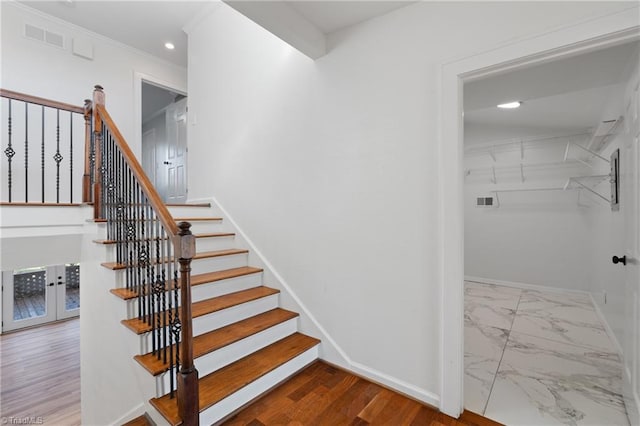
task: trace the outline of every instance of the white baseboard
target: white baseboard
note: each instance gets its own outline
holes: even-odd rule
[[[553,287],[540,285],[498,280],[479,277],[469,276],[465,275],[465,281],[478,282],[478,283],[491,284],[523,289],[530,290],[534,290],[570,294],[583,294],[588,296],[591,301],[600,320],[608,336],[611,340],[618,354],[622,358],[622,348],[617,338],[602,312],[592,293],[588,291]]]
[[[488,278],[471,276],[465,275],[464,280],[469,281],[487,284],[491,284],[530,290],[535,290],[559,293],[567,293],[591,295],[591,293],[587,291],[554,287],[536,284],[531,284],[509,281],[492,279]]]
[[[122,416],[111,423],[109,423],[113,426],[117,426],[121,425],[142,415],[146,413],[144,404],[140,404],[135,407]]]
[[[410,397],[418,400],[435,407],[440,407],[440,397],[433,393],[409,383],[403,381],[364,365],[357,362],[351,362],[350,368],[353,372],[366,378],[372,381],[393,389]]]
[[[438,395],[409,383],[376,370],[353,360],[349,356],[331,336],[310,311],[280,274],[276,270],[229,214],[214,197],[198,199],[190,199],[188,203],[211,203],[211,206],[221,210],[223,218],[234,227],[237,234],[244,240],[248,247],[258,258],[262,262],[264,269],[269,271],[276,280],[278,285],[299,307],[301,317],[306,317],[318,331],[322,341],[320,352],[320,358],[357,374],[365,378],[435,407],[439,407],[440,399]],[[341,359],[336,360],[335,357],[326,358],[326,349],[325,345],[329,346],[334,354],[338,355]]]

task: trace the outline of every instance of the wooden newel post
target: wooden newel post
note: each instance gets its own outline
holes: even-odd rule
[[[184,426],[199,426],[199,398],[198,373],[193,362],[193,338],[191,304],[191,286],[190,282],[191,262],[195,254],[195,237],[190,230],[191,224],[187,222],[179,222],[178,244],[175,245],[180,266],[180,286],[181,296],[180,317],[182,333],[180,343],[180,369],[177,376],[177,395],[178,411]]]
[[[82,202],[87,203],[92,201],[91,196],[91,143],[91,117],[92,103],[90,99],[85,99],[84,104],[85,134],[85,144],[84,167],[84,171],[82,183]]]
[[[94,130],[94,150],[95,154],[94,167],[94,186],[93,190],[94,214],[94,218],[97,219],[101,217],[102,203],[102,190],[101,192],[102,183],[102,121],[97,109],[98,106],[105,106],[105,96],[103,89],[100,85],[96,85],[93,94],[93,108]]]

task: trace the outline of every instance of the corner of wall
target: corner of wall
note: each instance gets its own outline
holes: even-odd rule
[[[435,407],[439,406],[440,396],[433,393],[353,360],[335,340],[317,319],[296,293],[292,287],[278,272],[265,256],[256,246],[223,206],[218,201],[214,196],[188,200],[189,203],[211,203],[212,207],[218,208],[224,221],[230,223],[239,238],[239,245],[248,248],[254,257],[250,259],[254,265],[263,268],[266,279],[270,285],[281,290],[281,300],[284,307],[297,311],[300,315],[300,328],[302,332],[318,337],[322,342],[320,352],[320,358],[339,367],[346,369],[371,381],[390,388]]]

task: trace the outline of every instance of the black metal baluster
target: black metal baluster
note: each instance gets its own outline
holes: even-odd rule
[[[162,299],[162,308],[163,312],[167,312],[164,316],[163,327],[163,340],[164,344],[163,357],[163,363],[167,363],[167,352],[171,343],[168,339],[168,328],[167,295],[170,290],[166,278],[167,277],[166,272],[171,262],[168,260],[161,270],[161,280],[163,288]],[[161,247],[161,257],[169,259],[166,251],[166,240],[168,240],[167,234],[163,225],[161,228],[161,238],[163,239],[158,242]]]
[[[53,158],[56,163],[56,203],[60,203],[60,163],[63,158],[60,152],[60,110],[56,108],[56,153]]]
[[[73,203],[73,182],[74,178],[73,177],[73,115],[74,113],[70,111],[70,148],[69,152],[70,156],[70,164],[69,162],[70,168],[70,203]]]
[[[12,147],[12,104],[11,99],[8,99],[8,145],[4,152],[8,159],[8,201],[12,203],[12,159],[15,154],[15,152]]]
[[[177,264],[174,262],[173,293],[175,311],[172,320],[171,329],[175,346],[175,356],[174,371],[171,375],[171,381],[173,382],[175,375],[178,374],[180,362],[180,341],[181,325],[178,310],[179,305],[178,296],[179,292],[178,285],[178,275]],[[173,383],[170,392],[170,398],[174,398],[175,394]]]
[[[24,162],[25,170],[25,203],[28,202],[28,104],[29,103],[25,102],[25,146],[24,144],[25,154]]]
[[[41,108],[41,202],[44,203],[45,201],[45,108],[43,105]]]
[[[168,341],[169,351],[168,357],[169,361],[169,369],[170,391],[171,397],[173,397],[174,381],[174,365],[175,361],[174,356],[174,343],[173,334],[171,330],[173,323],[174,308],[173,303],[173,288],[172,271],[173,261],[167,263],[167,281],[168,303],[167,310],[168,314],[167,319],[168,325],[167,329],[169,342]],[[170,248],[173,243],[169,237],[165,242],[165,254],[169,259],[171,255],[171,250]]]

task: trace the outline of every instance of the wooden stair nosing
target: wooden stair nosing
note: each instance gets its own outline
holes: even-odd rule
[[[225,237],[235,237],[235,233],[229,232],[220,232],[218,233],[212,233],[194,234],[196,239],[212,238]],[[116,240],[98,239],[93,241],[94,243],[106,245],[110,245],[115,244],[119,241]],[[140,241],[146,241],[151,239],[144,240],[136,240],[133,242]],[[161,240],[166,240],[169,238],[164,238]]]
[[[247,249],[226,249],[222,250],[218,250],[196,253],[192,260],[197,260],[211,258],[236,255],[241,254],[246,254],[250,251]],[[108,269],[115,270],[121,270],[127,268],[127,264],[116,262],[105,262],[100,265]],[[158,262],[156,261],[152,264],[163,263],[167,263],[171,262],[174,258],[166,258]]]
[[[168,203],[164,206],[171,207],[193,207],[206,208],[211,207],[211,203],[187,203],[183,204],[177,203]]]
[[[320,343],[318,339],[299,333],[295,333],[224,367],[199,379],[199,407],[201,412],[214,405],[225,398],[264,376]],[[175,398],[171,399],[168,394],[158,398],[152,398],[150,402],[163,416],[170,424],[176,426],[180,424],[181,420],[178,415],[177,403]]]
[[[242,304],[273,295],[279,293],[279,290],[263,286],[248,289],[192,303],[192,318],[195,318],[216,312]],[[152,327],[143,320],[136,318],[122,320],[121,323],[136,334],[142,334],[151,331]],[[158,317],[167,316],[169,311],[158,312]]]
[[[219,222],[224,219],[220,217],[183,217],[181,218],[172,218],[176,222],[199,222],[212,221]],[[106,223],[109,221],[104,218],[96,218],[94,219],[87,219],[87,222],[94,223]],[[157,221],[159,219],[149,219],[153,221]],[[123,221],[128,221],[127,219]],[[119,220],[122,221],[124,220]]]
[[[193,355],[194,359],[208,354],[214,351],[232,344],[266,330],[277,325],[299,316],[297,313],[279,308],[276,308],[271,310],[245,319],[194,337],[193,340]],[[137,355],[133,358],[139,363],[151,374],[155,376],[165,372],[169,369],[169,363],[164,362],[151,352],[143,355]],[[175,356],[175,351],[170,351]]]
[[[193,275],[191,277],[191,287],[195,286],[244,276],[262,272],[264,269],[247,266],[241,267],[206,273]],[[123,300],[129,300],[138,297],[138,292],[134,290],[123,288],[118,288],[116,289],[111,289],[110,292]]]

